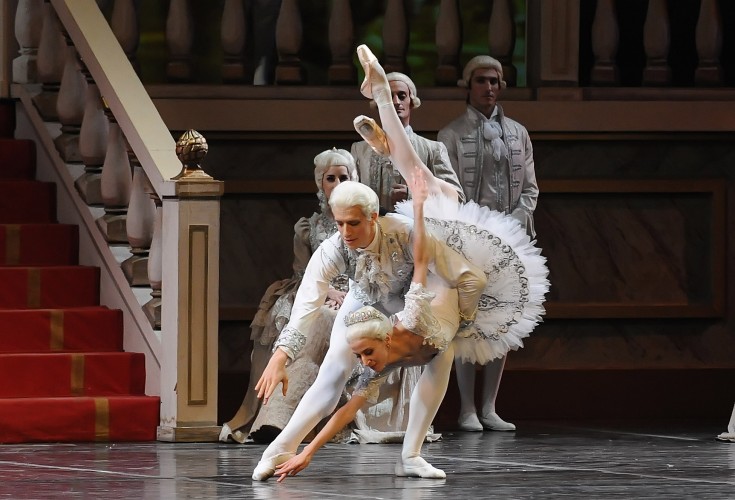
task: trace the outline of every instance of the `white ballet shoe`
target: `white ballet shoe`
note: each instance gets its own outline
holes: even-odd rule
[[[479,419],[484,429],[496,431],[515,431],[516,427],[514,424],[507,422],[500,418],[496,412],[492,412],[488,414],[482,415]]]
[[[218,439],[220,442],[225,443],[229,442],[230,439],[232,435],[232,433],[231,429],[227,423],[225,423],[224,425],[223,423]]]
[[[353,120],[353,124],[355,129],[360,135],[377,154],[386,157],[390,155],[389,147],[385,133],[381,127],[371,118],[364,115],[360,115]]]
[[[256,466],[252,475],[252,479],[256,481],[264,481],[273,476],[276,470],[276,466],[286,462],[296,454],[292,452],[285,452],[266,458],[262,458]]]
[[[461,431],[472,432],[479,432],[483,431],[483,426],[480,422],[478,418],[476,413],[473,412],[469,413],[461,414],[458,420],[458,426]]]
[[[356,47],[357,55],[365,73],[365,77],[361,85],[360,90],[365,97],[373,99],[378,106],[392,105],[390,87],[384,70],[373,53],[365,44]]]
[[[395,466],[395,475],[401,477],[417,477],[431,479],[445,479],[446,475],[444,471],[434,467],[423,459],[422,457],[411,457],[413,458],[400,459]]]
[[[247,435],[239,430],[232,431],[232,430],[226,422],[222,427],[219,436],[218,440],[223,443],[238,442],[236,443],[244,444],[247,439]]]

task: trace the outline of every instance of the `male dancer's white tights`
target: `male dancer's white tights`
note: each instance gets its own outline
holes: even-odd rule
[[[299,444],[304,438],[321,420],[329,415],[336,407],[343,389],[354,368],[356,360],[347,343],[345,335],[344,315],[359,308],[363,305],[349,292],[346,296],[335,320],[330,339],[329,349],[321,365],[316,379],[311,387],[307,390],[288,423],[278,436],[266,449],[263,454],[264,459],[281,453],[295,452]]]

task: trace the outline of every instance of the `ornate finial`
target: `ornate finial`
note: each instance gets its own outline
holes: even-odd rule
[[[376,309],[372,308],[364,309],[348,313],[345,317],[344,321],[346,326],[348,327],[358,323],[364,322],[373,319],[381,319],[385,318],[385,315]]]
[[[183,134],[176,143],[176,153],[183,166],[181,173],[174,177],[173,180],[184,179],[212,179],[212,177],[204,172],[199,165],[208,152],[208,146],[205,138],[198,132],[190,129]]]

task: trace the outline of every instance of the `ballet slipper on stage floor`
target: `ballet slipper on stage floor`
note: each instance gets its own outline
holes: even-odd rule
[[[396,465],[395,470],[396,476],[403,477],[417,477],[431,479],[445,479],[446,475],[444,471],[434,467],[423,459],[422,457],[411,457],[413,458],[400,459]]]
[[[252,479],[256,481],[264,481],[273,476],[275,473],[277,466],[284,463],[294,456],[296,454],[292,452],[285,452],[266,458],[261,458],[252,475]]]
[[[517,427],[513,424],[505,421],[494,412],[486,415],[481,416],[479,420],[484,428],[489,430],[498,431],[515,431]]]

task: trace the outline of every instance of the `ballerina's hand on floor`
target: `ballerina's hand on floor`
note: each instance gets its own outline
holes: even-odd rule
[[[279,475],[278,483],[284,481],[289,475],[294,476],[306,468],[310,463],[312,456],[302,452],[282,464],[276,466],[276,471],[275,475]]]

